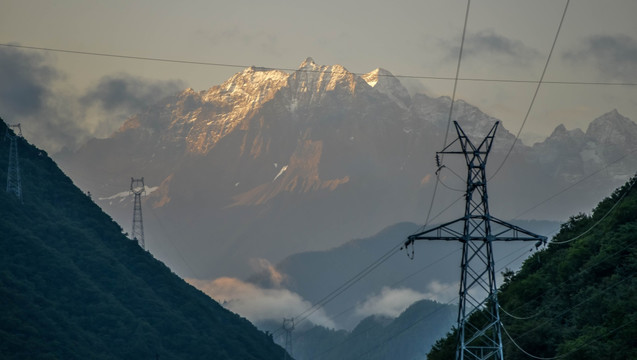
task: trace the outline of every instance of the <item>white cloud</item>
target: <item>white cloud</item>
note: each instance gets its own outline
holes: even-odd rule
[[[424,299],[425,295],[416,291],[407,288],[395,289],[384,287],[381,291],[381,293],[370,297],[356,308],[356,313],[363,316],[378,315],[383,315],[392,317],[396,317],[406,309],[410,305],[417,301]]]
[[[442,303],[446,303],[458,295],[459,282],[451,283],[443,283],[436,281],[432,281],[428,286],[428,290],[429,290],[426,294],[426,298],[432,300],[437,301]]]
[[[226,308],[243,316],[252,322],[256,322],[271,319],[280,321],[284,318],[298,316],[313,305],[297,294],[286,289],[263,289],[235,278],[223,277],[211,281],[207,280],[186,279],[186,281],[216,300]],[[334,322],[326,316],[324,311],[321,309],[309,316],[308,320],[315,324],[331,328],[335,327]]]
[[[369,297],[361,304],[358,305],[355,311],[359,315],[365,316],[376,315],[382,315],[392,317],[397,317],[411,305],[419,300],[427,299],[445,303],[454,297],[457,290],[457,284],[447,284],[434,281],[428,285],[428,291],[423,293],[409,288],[404,288],[394,289],[387,287],[383,287],[380,293]]]

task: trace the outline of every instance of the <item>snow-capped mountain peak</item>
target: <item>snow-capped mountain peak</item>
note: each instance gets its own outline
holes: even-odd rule
[[[378,68],[370,72],[361,76],[361,77],[369,86],[386,95],[402,107],[407,108],[411,103],[411,98],[407,90],[397,78],[390,72],[382,68]]]
[[[311,57],[308,57],[294,73],[289,77],[289,85],[292,91],[298,94],[311,94],[312,101],[317,100],[314,95],[318,95],[318,99],[327,92],[344,89],[350,93],[354,93],[358,85],[362,83],[362,79],[350,72],[344,67],[340,65],[333,65],[329,66],[325,65],[318,66]]]
[[[299,67],[299,70],[316,70],[318,67],[318,65],[317,65],[312,57],[307,57],[301,64]]]

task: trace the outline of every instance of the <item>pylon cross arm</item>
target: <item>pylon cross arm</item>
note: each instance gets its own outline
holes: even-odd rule
[[[469,241],[535,241],[544,244],[548,241],[546,236],[541,236],[517,226],[491,216],[488,218],[475,217],[499,225],[492,228],[493,233],[487,236],[480,234],[468,237],[463,235],[463,229],[456,229],[451,226],[467,221],[465,217],[454,220],[415,234],[409,236],[405,242],[404,246],[412,245],[417,240]]]
[[[490,221],[499,225],[503,228],[502,229],[492,228],[494,231],[498,230],[500,231],[493,234],[494,238],[493,241],[537,241],[543,244],[547,243],[547,237],[540,235],[534,233],[494,217],[490,217]]]

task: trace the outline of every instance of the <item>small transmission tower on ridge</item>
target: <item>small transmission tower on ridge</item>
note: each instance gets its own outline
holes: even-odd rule
[[[284,318],[283,323],[283,329],[285,332],[285,347],[284,360],[289,359],[291,359],[292,355],[292,331],[293,331],[295,327],[294,322],[294,318],[292,318],[288,319]]]
[[[9,146],[9,158],[7,176],[7,181],[6,192],[15,194],[21,202],[23,201],[22,196],[21,180],[20,171],[17,141],[18,137],[22,137],[21,127],[20,123],[15,125],[7,125],[7,128],[5,136],[5,140],[8,139],[10,143]]]
[[[130,192],[134,194],[134,206],[132,226],[132,230],[131,234],[132,240],[136,240],[143,249],[145,249],[144,233],[142,213],[141,196],[145,191],[144,178],[139,179],[135,179],[131,177],[131,181]]]
[[[458,241],[462,243],[461,277],[460,279],[456,358],[457,360],[492,359],[503,360],[502,335],[495,275],[495,263],[493,255],[493,241],[536,241],[538,245],[546,242],[547,238],[533,233],[498,219],[490,215],[488,201],[486,167],[487,160],[499,121],[495,124],[484,139],[477,147],[471,142],[457,122],[453,121],[459,138],[436,154],[438,160],[438,154],[461,154],[465,157],[467,168],[465,216],[410,236],[404,246],[413,245],[416,240],[435,240]],[[460,143],[461,151],[449,149],[456,142]]]

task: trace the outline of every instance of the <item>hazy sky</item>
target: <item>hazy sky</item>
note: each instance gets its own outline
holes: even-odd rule
[[[0,0],[0,43],[101,53],[277,68],[296,68],[307,56],[324,65],[341,64],[352,72],[363,73],[382,67],[397,75],[454,77],[467,2],[453,0],[383,1],[285,0],[255,1],[180,1]],[[51,151],[57,151],[62,145],[75,146],[90,136],[105,136],[117,128],[125,118],[160,97],[187,87],[202,90],[222,82],[243,68],[167,63],[20,49],[0,46],[0,116],[10,123],[22,122],[26,138]],[[460,74],[462,78],[539,80],[567,1],[549,0],[474,0],[470,7],[464,53]],[[572,0],[545,77],[545,81],[605,82],[637,83],[637,0]],[[637,120],[637,86],[565,85],[543,84],[522,135],[523,139],[531,139],[537,134],[547,135],[561,122],[569,128],[585,127],[594,118],[615,108],[633,120]],[[516,133],[529,107],[536,84],[461,81],[458,85],[458,97],[503,120],[506,128]],[[448,80],[410,80],[404,80],[406,86],[434,96],[451,95],[453,82]]]

